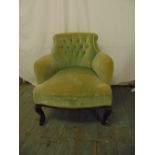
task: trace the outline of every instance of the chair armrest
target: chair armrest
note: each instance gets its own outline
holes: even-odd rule
[[[111,84],[113,73],[113,62],[111,57],[106,54],[102,52],[99,52],[95,57],[93,60],[92,64],[92,68],[96,73],[101,80],[108,84]]]
[[[39,84],[47,80],[48,79],[58,71],[58,69],[54,60],[51,54],[47,55],[46,55],[37,60],[34,64],[34,70],[37,84]]]

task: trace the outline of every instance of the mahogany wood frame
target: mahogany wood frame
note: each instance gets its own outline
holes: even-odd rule
[[[112,106],[95,107],[85,108],[61,108],[50,106],[40,104],[36,104],[35,106],[35,110],[37,114],[38,113],[40,117],[39,120],[39,124],[40,126],[44,125],[45,121],[45,117],[46,118],[43,109],[42,111],[42,107],[46,107],[60,109],[69,109],[73,110],[84,109],[90,109],[94,111],[96,115],[98,120],[100,120],[102,125],[106,125],[109,123],[107,122],[109,115],[110,117],[110,115],[112,111]],[[105,112],[101,114],[101,118],[100,115],[99,110],[100,110],[103,109],[104,111]]]

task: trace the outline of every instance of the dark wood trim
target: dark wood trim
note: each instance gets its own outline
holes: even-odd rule
[[[39,121],[39,125],[42,126],[44,124],[45,120],[45,115],[42,109],[42,106],[37,104],[36,103],[35,108],[36,113],[38,113],[40,117]]]
[[[78,110],[82,109],[80,110],[85,109],[94,109],[107,108],[112,107],[110,106],[98,106],[94,107],[96,106],[92,107],[82,107],[78,108],[66,107],[60,107],[52,106],[41,104],[35,104],[40,106],[43,107],[51,108],[58,109],[62,109],[66,110],[64,109],[69,110]]]
[[[101,121],[102,125],[106,125],[107,124],[107,120],[110,115],[112,111],[112,107],[110,106],[106,106],[92,107],[88,107],[74,108],[59,107],[51,106],[40,104],[36,104],[35,106],[35,110],[40,116],[39,125],[43,125],[45,121],[45,115],[42,109],[42,107],[52,108],[56,109],[71,110],[83,110],[85,109],[92,110],[92,111],[96,116],[97,120]],[[99,110],[103,110],[104,112],[102,116],[102,118],[100,118],[99,114]]]

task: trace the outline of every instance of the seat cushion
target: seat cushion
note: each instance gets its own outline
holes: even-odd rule
[[[46,105],[64,108],[75,108],[94,107],[106,105],[111,105],[112,94],[110,86],[104,83],[99,79],[94,71],[88,68],[82,67],[73,67],[71,68],[67,68],[62,70],[58,72],[53,76],[49,79],[43,83],[36,86],[33,93],[34,101],[36,103],[44,104]]]

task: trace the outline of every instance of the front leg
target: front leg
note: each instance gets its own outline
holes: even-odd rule
[[[108,124],[107,121],[108,118],[112,111],[112,108],[110,107],[105,107],[105,109],[101,123],[104,125]]]
[[[41,107],[41,105],[37,105],[36,103],[35,107],[35,111],[40,115],[39,125],[42,126],[44,124],[45,120],[45,115]]]

